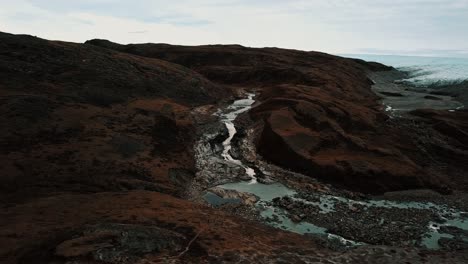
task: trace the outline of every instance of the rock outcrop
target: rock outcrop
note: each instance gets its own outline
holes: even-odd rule
[[[0,156],[4,173],[0,178],[1,197],[3,201],[27,200],[32,197],[49,196],[57,192],[79,192],[117,191],[137,189],[154,190],[167,193],[179,193],[181,189],[168,178],[168,170],[175,168],[185,169],[194,172],[194,162],[191,153],[195,131],[191,114],[192,107],[211,104],[230,96],[230,90],[214,84],[199,74],[180,65],[156,59],[139,57],[90,45],[43,40],[35,37],[0,33],[0,128]]]

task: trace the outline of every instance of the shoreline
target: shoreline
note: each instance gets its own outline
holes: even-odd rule
[[[373,82],[372,89],[381,99],[382,104],[386,107],[386,111],[397,112],[408,112],[413,110],[422,109],[447,110],[449,111],[465,109],[468,104],[468,97],[465,101],[455,93],[446,91],[458,86],[457,84],[445,86],[446,87],[418,87],[400,81],[406,77],[408,73],[395,69],[384,72],[368,72],[369,77]]]

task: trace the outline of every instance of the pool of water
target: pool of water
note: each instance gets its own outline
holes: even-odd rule
[[[227,204],[241,204],[242,202],[242,200],[238,198],[225,198],[218,196],[218,195],[211,192],[207,192],[203,195],[203,199],[209,203],[214,206],[221,206]]]
[[[235,183],[232,183],[221,185],[219,187],[230,190],[235,190],[241,192],[245,192],[254,194],[259,197],[260,200],[265,202],[273,200],[275,198],[285,196],[291,196],[296,194],[296,192],[279,183],[267,184],[263,184],[258,182],[253,184],[249,182],[239,182]]]

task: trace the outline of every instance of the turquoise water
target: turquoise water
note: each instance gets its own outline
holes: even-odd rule
[[[267,184],[247,182],[239,182],[217,186],[224,189],[240,191],[254,194],[259,197],[259,201],[257,205],[260,210],[261,217],[268,221],[269,224],[277,228],[301,234],[313,234],[325,236],[329,239],[335,239],[345,246],[355,246],[364,244],[346,239],[340,236],[334,234],[328,233],[326,228],[321,227],[305,221],[297,222],[292,221],[287,215],[287,214],[283,209],[273,206],[266,205],[275,198],[286,196],[293,197],[296,193],[295,191],[279,183]],[[323,211],[325,213],[330,211],[322,205],[329,201],[322,201],[317,204]]]
[[[368,61],[374,61],[382,63],[386,65],[392,66],[400,70],[410,73],[409,78],[402,80],[416,86],[424,86],[439,85],[457,83],[468,80],[468,58],[448,58],[428,57],[406,56],[384,55],[349,54],[343,55],[342,56],[362,59]]]
[[[304,203],[317,205],[321,210],[320,212],[325,214],[335,211],[335,202],[342,202],[352,205],[361,205],[367,207],[410,209],[434,210],[440,215],[450,215],[453,219],[445,219],[443,224],[430,222],[426,233],[421,239],[421,244],[429,249],[440,249],[438,242],[440,238],[453,238],[452,235],[441,232],[440,226],[450,226],[459,228],[463,230],[468,230],[468,219],[458,211],[443,205],[439,205],[429,202],[400,202],[385,200],[370,200],[358,201],[342,197],[322,194],[320,197],[320,202],[312,202],[302,199],[294,198],[295,191],[279,183],[269,184],[242,182],[238,182],[217,186],[226,189],[255,194],[259,199],[257,205],[261,210],[261,215],[264,219],[268,219],[270,224],[275,227],[285,230],[301,234],[309,233],[326,236],[330,239],[338,239],[344,245],[354,246],[363,244],[356,241],[347,240],[340,236],[328,233],[325,228],[304,221],[297,223],[288,218],[286,212],[279,208],[272,206],[267,206],[266,202],[272,201],[276,197],[288,196]],[[438,225],[438,229],[433,227]]]
[[[277,197],[291,196],[297,193],[290,189],[279,183],[268,184],[256,183],[253,184],[249,182],[238,182],[236,183],[231,183],[219,186],[224,189],[233,190],[254,194],[259,197],[263,201],[270,201]]]
[[[236,198],[223,198],[214,193],[210,192],[207,192],[204,196],[203,194],[203,199],[207,201],[209,203],[214,206],[219,206],[227,204],[240,204],[242,201],[240,199]]]

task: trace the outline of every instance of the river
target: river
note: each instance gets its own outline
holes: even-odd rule
[[[426,226],[420,227],[427,231],[416,241],[409,241],[431,249],[439,249],[439,238],[453,238],[453,234],[445,233],[441,227],[453,227],[459,230],[468,231],[468,214],[444,205],[427,202],[410,202],[383,200],[355,200],[331,194],[312,194],[319,199],[308,200],[306,195],[301,197],[298,192],[278,182],[267,184],[262,183],[257,180],[255,169],[245,164],[241,158],[234,158],[232,154],[233,150],[232,141],[237,133],[234,120],[241,114],[249,110],[254,103],[254,94],[249,93],[245,99],[235,101],[225,109],[221,109],[216,114],[227,131],[227,136],[224,130],[205,135],[200,140],[196,146],[197,158],[197,166],[200,171],[197,177],[203,178],[208,186],[255,195],[258,199],[254,206],[265,223],[281,229],[302,234],[309,234],[337,241],[345,246],[359,246],[367,243],[346,238],[336,234],[332,234],[324,227],[305,221],[292,221],[288,212],[272,203],[275,198],[288,197],[301,204],[319,208],[319,217],[338,212],[343,204],[351,208],[358,206],[363,209],[361,214],[377,218],[370,213],[374,207],[383,210],[407,210],[410,215],[412,211],[426,210],[436,216],[437,221],[426,221]],[[227,204],[238,204],[243,203],[241,199],[229,197],[224,198],[208,190],[204,193],[203,198],[206,202],[216,207],[221,207]],[[226,137],[221,144],[212,143],[214,139],[224,135]],[[382,224],[393,220],[381,218],[374,220]]]

